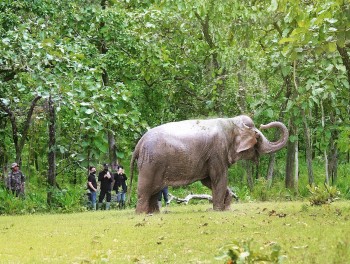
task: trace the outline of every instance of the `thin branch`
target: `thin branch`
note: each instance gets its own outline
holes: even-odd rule
[[[38,96],[35,97],[32,102],[29,110],[27,114],[26,120],[23,127],[22,131],[22,135],[19,146],[19,151],[21,152],[23,148],[28,132],[30,126],[30,122],[33,114],[34,109],[37,103],[37,102],[43,97],[38,95]]]

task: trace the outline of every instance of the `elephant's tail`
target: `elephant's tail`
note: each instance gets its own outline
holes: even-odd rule
[[[132,189],[132,185],[134,170],[134,164],[137,159],[138,159],[139,153],[138,145],[137,145],[132,155],[131,161],[130,164],[130,181],[128,191],[128,195],[127,204],[130,205],[131,199]]]

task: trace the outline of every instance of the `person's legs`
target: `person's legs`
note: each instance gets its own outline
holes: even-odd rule
[[[119,192],[117,192],[117,202],[120,203],[121,199],[121,193]]]
[[[122,191],[121,196],[121,208],[125,208],[126,193],[127,192]]]
[[[169,204],[168,199],[168,187],[165,187],[163,190],[163,195],[166,206],[167,205]]]
[[[102,189],[101,189],[99,197],[98,209],[101,210],[102,208],[102,203],[104,198],[106,194],[106,191]]]
[[[96,210],[96,192],[91,192],[91,196],[92,210]]]
[[[111,191],[107,191],[106,196],[106,202],[107,200],[106,205],[106,210],[109,210],[110,208],[111,195]]]
[[[162,200],[161,202],[162,198],[162,194],[163,190],[161,190],[158,194],[158,204],[159,210],[162,206]]]

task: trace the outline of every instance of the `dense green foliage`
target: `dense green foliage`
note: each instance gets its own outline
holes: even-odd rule
[[[2,179],[7,173],[8,165],[15,160],[21,163],[29,183],[24,211],[46,211],[45,194],[48,188],[56,194],[52,206],[64,211],[79,210],[84,203],[80,202],[85,184],[87,165],[117,162],[128,168],[130,154],[137,141],[148,128],[170,121],[194,118],[205,118],[214,116],[229,117],[244,113],[252,116],[257,126],[275,120],[283,121],[290,129],[290,147],[276,154],[274,164],[267,156],[260,160],[260,164],[252,169],[255,175],[245,173],[246,165],[241,163],[230,170],[230,184],[242,197],[260,196],[262,200],[274,198],[279,191],[281,197],[308,196],[307,183],[322,185],[324,181],[336,186],[344,197],[349,198],[350,104],[350,3],[344,0],[289,1],[284,0],[248,1],[239,2],[206,0],[194,1],[152,0],[148,1],[80,0],[5,0],[0,3],[0,163]],[[51,96],[54,102],[56,135],[55,145],[48,150],[48,101]],[[47,154],[50,150],[56,153],[56,186],[47,186],[49,160]],[[284,189],[284,177],[296,168],[296,186],[285,185],[290,189]],[[274,182],[265,181],[272,163]],[[291,157],[296,145],[300,163]],[[245,178],[254,178],[248,189]],[[14,213],[9,206],[1,212]],[[313,159],[311,165],[303,160]],[[0,195],[6,197],[5,191],[1,190]],[[297,163],[289,167],[291,161]]]

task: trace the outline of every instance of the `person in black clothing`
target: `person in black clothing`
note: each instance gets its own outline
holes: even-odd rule
[[[92,210],[96,210],[96,202],[97,188],[97,184],[95,175],[96,173],[96,169],[94,166],[90,166],[89,171],[91,173],[89,173],[87,186],[90,193],[89,199],[91,203],[91,206]]]
[[[102,206],[102,203],[106,195],[106,210],[109,210],[110,208],[111,194],[112,183],[113,181],[113,177],[112,173],[110,173],[108,168],[108,164],[104,164],[104,170],[100,172],[98,176],[98,180],[100,183],[100,187],[99,204],[99,208],[103,207]]]
[[[115,180],[115,182],[113,188],[116,192],[117,196],[117,200],[119,208],[125,208],[125,199],[127,190],[127,186],[126,183],[127,179],[126,175],[122,166],[119,166],[118,171],[114,176]]]

